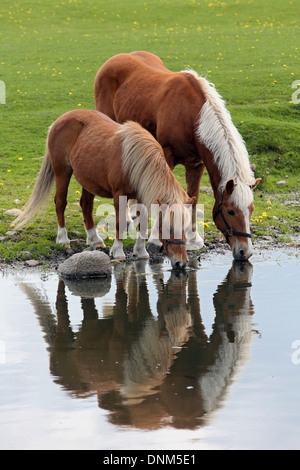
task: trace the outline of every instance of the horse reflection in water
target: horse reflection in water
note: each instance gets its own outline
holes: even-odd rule
[[[55,317],[47,300],[43,300],[35,287],[23,282],[22,286],[34,306],[50,350],[50,370],[57,383],[77,397],[86,397],[97,394],[99,407],[110,411],[109,420],[116,425],[126,425],[142,429],[155,429],[165,426],[190,429],[206,423],[212,412],[223,405],[233,380],[237,378],[241,368],[248,361],[252,335],[252,316],[254,311],[250,296],[252,265],[248,262],[244,264],[233,264],[224,281],[218,287],[213,297],[215,319],[210,338],[206,335],[201,316],[197,282],[197,270],[184,273],[172,273],[168,281],[164,281],[164,273],[158,269],[151,274],[157,294],[156,313],[152,312],[144,266],[142,260],[129,266],[125,271],[115,272],[116,289],[114,305],[103,304],[101,319],[96,304],[95,294],[104,296],[110,289],[110,279],[101,284],[102,293],[96,281],[88,284],[92,292],[87,294],[83,284],[68,284],[68,290],[81,297],[83,320],[78,332],[73,331],[69,315],[65,281],[60,280],[58,286]],[[78,287],[85,291],[84,297]]]

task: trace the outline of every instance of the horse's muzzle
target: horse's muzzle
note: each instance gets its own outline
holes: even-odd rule
[[[185,269],[187,265],[187,261],[189,260],[185,259],[179,260],[173,256],[172,255],[171,260],[172,269],[179,271],[185,270]]]
[[[239,245],[234,245],[232,251],[234,259],[234,260],[239,261],[245,261],[249,259],[253,254],[253,251],[252,244],[248,244],[251,246],[246,246],[238,244]]]

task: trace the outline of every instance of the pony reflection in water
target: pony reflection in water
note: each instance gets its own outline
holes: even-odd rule
[[[88,244],[105,247],[103,240],[97,233],[92,214],[95,195],[108,198],[113,198],[116,215],[116,238],[110,252],[112,257],[119,260],[125,260],[119,223],[119,200],[120,196],[136,199],[149,211],[152,205],[159,203],[163,208],[161,212],[163,219],[158,231],[160,240],[174,268],[182,268],[188,263],[185,243],[191,220],[189,211],[187,207],[194,202],[180,186],[166,162],[161,147],[151,134],[136,123],[130,122],[120,125],[101,113],[87,110],[74,110],[64,114],[54,122],[49,131],[44,160],[32,194],[22,213],[14,222],[17,229],[30,223],[48,200],[55,180],[55,204],[58,224],[57,243],[68,246],[70,242],[67,233],[64,214],[67,203],[67,192],[72,173],[82,187],[80,203],[82,209]],[[148,253],[145,248],[145,223],[144,228],[139,231],[133,253],[140,258],[149,258]],[[170,215],[164,206],[171,207],[173,215],[169,223],[164,224],[164,219]],[[166,224],[170,229],[167,234],[163,228]]]
[[[215,316],[211,334],[207,335],[202,319],[206,313],[200,311],[197,271],[184,272],[172,271],[168,280],[164,279],[165,273],[158,271],[152,273],[156,296],[156,307],[153,308],[154,293],[149,291],[149,276],[145,274],[145,261],[141,260],[122,270],[115,268],[116,297],[113,303],[105,303],[105,296],[110,292],[112,279],[90,281],[85,284],[60,280],[58,284],[55,312],[42,291],[36,285],[21,283],[22,288],[34,306],[50,352],[50,370],[55,380],[74,396],[82,398],[97,394],[99,407],[109,411],[109,420],[117,425],[127,425],[142,429],[155,429],[171,425],[177,428],[194,428],[206,423],[211,414],[224,404],[228,392],[247,363],[253,334],[253,318],[254,310],[250,295],[252,272],[252,264],[234,264],[213,296]],[[70,295],[78,295],[81,299],[83,322],[73,330]],[[104,298],[98,303],[97,295]]]

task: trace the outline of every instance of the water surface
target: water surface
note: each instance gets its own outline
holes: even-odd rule
[[[179,274],[172,272],[168,263],[151,265],[147,262],[138,262],[115,267],[112,279],[75,283],[62,281],[56,273],[45,273],[36,270],[4,271],[0,277],[0,448],[9,449],[300,449],[300,418],[299,381],[300,367],[299,260],[296,251],[259,251],[248,263],[233,263],[229,252],[205,257],[198,269]]]

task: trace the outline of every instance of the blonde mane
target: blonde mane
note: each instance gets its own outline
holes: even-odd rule
[[[137,123],[128,120],[117,132],[121,136],[123,155],[123,171],[128,174],[130,183],[137,194],[139,201],[149,209],[152,204],[157,204],[157,197],[164,203],[170,205],[177,204],[181,205],[187,201],[187,195],[181,187],[170,169],[164,157],[162,148],[152,135]]]
[[[242,137],[233,123],[229,111],[225,108],[225,103],[222,98],[213,85],[204,78],[198,76],[196,72],[189,70],[197,79],[204,94],[206,100],[200,112],[197,131],[197,135],[199,139],[211,152],[220,173],[221,179],[219,187],[219,191],[223,191],[227,182],[232,178],[235,182],[236,186],[231,196],[231,202],[242,209],[247,208],[253,200],[253,194],[249,186],[255,183],[255,178],[250,166],[248,153],[244,141]]]
[[[162,148],[150,133],[137,123],[128,120],[117,132],[121,137],[122,148],[123,152],[122,159],[122,163],[123,171],[128,174],[130,183],[134,190],[136,191],[138,200],[147,207],[149,214],[149,209],[152,209],[152,215],[156,220],[161,207],[163,207],[163,219],[168,221],[169,229],[174,230],[175,238],[181,238],[182,230],[189,230],[191,222],[191,217],[189,209],[184,205],[188,200],[188,196],[176,179],[165,159]],[[158,206],[158,198],[163,204],[163,206]]]

